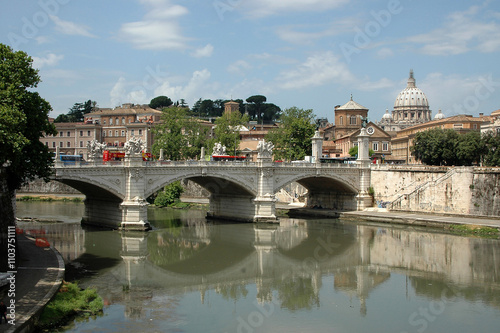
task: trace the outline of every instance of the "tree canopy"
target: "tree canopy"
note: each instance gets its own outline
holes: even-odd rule
[[[85,101],[87,102],[79,103],[75,103],[68,113],[59,115],[54,121],[55,123],[66,122],[83,122],[85,114],[95,111],[97,107],[97,102],[90,100]]]
[[[466,166],[480,163],[483,157],[488,156],[488,149],[485,143],[494,141],[489,141],[485,138],[481,138],[481,134],[476,131],[472,131],[465,133],[460,133],[452,129],[444,130],[440,128],[435,128],[429,130],[417,133],[413,141],[412,152],[416,159],[428,165],[445,165]]]
[[[225,115],[221,117],[217,118],[214,124],[214,138],[209,141],[209,149],[211,153],[216,142],[226,146],[226,152],[230,155],[239,153],[238,151],[240,140],[240,131],[242,127],[248,123],[248,115],[243,115],[238,112],[234,112],[229,115]]]
[[[48,179],[51,173],[52,157],[48,149],[39,139],[45,135],[56,135],[55,126],[49,122],[48,115],[51,110],[50,104],[34,91],[40,81],[38,71],[32,67],[32,58],[22,51],[14,51],[8,46],[0,43],[0,165],[7,165],[6,170],[9,190],[15,190],[23,184],[37,177]]]
[[[197,119],[188,117],[186,109],[181,107],[172,107],[163,109],[160,122],[156,124],[152,131],[155,136],[155,142],[152,147],[152,151],[154,155],[159,156],[161,148],[164,150],[164,158],[173,160],[177,160],[195,158],[201,154],[201,147],[205,146],[208,139],[208,128],[201,125]]]
[[[284,110],[280,118],[280,123],[278,128],[271,131],[266,135],[266,140],[274,143],[274,155],[276,159],[295,160],[302,160],[306,156],[311,155],[312,149],[312,138],[316,129],[315,116],[312,109],[305,110],[295,107]]]
[[[163,109],[163,108],[171,106],[173,103],[171,99],[169,97],[165,96],[161,95],[163,96],[159,96],[152,99],[149,104],[149,107],[153,109]]]
[[[356,157],[357,159],[358,151],[358,145],[351,147],[348,152],[348,154],[352,157]],[[369,156],[371,156],[375,153],[374,152],[370,147],[369,149]]]

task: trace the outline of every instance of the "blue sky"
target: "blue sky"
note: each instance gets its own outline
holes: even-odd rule
[[[406,86],[409,70],[414,70],[417,85],[427,96],[434,115],[441,108],[446,115],[490,113],[500,108],[500,7],[499,1],[454,0],[429,1],[395,0],[170,0],[2,0],[0,15],[0,42],[27,53],[33,57],[42,79],[37,91],[53,106],[52,116],[67,112],[74,103],[92,99],[101,107],[113,107],[125,103],[147,103],[157,95],[167,95],[173,100],[185,99],[191,106],[197,99],[243,99],[256,94],[266,95],[268,101],[284,108],[293,106],[313,110],[317,116],[326,117],[333,123],[333,106],[346,103],[352,94],[357,102],[369,108],[369,120],[379,120],[387,109],[392,110],[396,96]]]

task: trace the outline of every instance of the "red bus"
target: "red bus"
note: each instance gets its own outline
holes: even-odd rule
[[[115,152],[106,150],[104,151],[103,152],[103,161],[122,161],[125,156],[125,152]],[[152,155],[151,153],[146,153],[142,152],[142,157],[144,161],[149,160],[151,160],[153,156]]]
[[[212,155],[212,160],[215,161],[244,161],[246,160],[246,156],[239,156],[221,155]]]

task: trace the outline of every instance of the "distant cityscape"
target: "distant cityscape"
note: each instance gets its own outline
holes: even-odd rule
[[[393,111],[386,110],[380,121],[370,121],[365,125],[370,136],[370,148],[373,152],[372,158],[377,163],[418,163],[411,154],[410,148],[416,133],[434,128],[452,129],[462,133],[473,131],[500,133],[500,109],[491,112],[479,113],[478,117],[464,114],[446,117],[440,110],[433,116],[429,101],[423,91],[417,87],[414,71],[410,70],[407,86],[396,96]],[[161,111],[148,106],[127,103],[115,108],[100,108],[84,115],[84,122],[71,122],[55,123],[58,134],[54,136],[47,136],[40,139],[52,152],[59,148],[60,153],[87,157],[87,145],[92,139],[106,144],[109,150],[119,151],[130,138],[139,137],[145,142],[148,150],[150,150],[154,139],[152,128],[160,121]],[[350,149],[357,145],[357,137],[363,125],[361,120],[368,119],[369,109],[357,103],[352,96],[345,104],[335,106],[333,110],[334,123],[330,123],[327,118],[317,119],[319,132],[323,139],[323,157],[337,158],[348,157]],[[246,127],[240,128],[240,137],[239,152],[251,160],[255,159],[258,141],[263,139],[268,132],[280,125],[275,123],[260,124],[251,120]],[[233,112],[239,108],[239,103],[230,100],[224,104],[224,113]],[[213,122],[200,119],[201,124],[213,129]]]

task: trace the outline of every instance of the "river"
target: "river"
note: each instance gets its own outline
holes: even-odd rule
[[[345,222],[331,219],[299,219],[283,218],[277,224],[248,224],[207,221],[203,210],[149,209],[148,218],[155,229],[147,233],[122,232],[82,228],[78,222],[83,214],[83,204],[61,203],[17,202],[17,216],[56,220],[62,223],[18,223],[29,234],[42,235],[59,250],[66,262],[68,280],[77,279],[82,287],[95,286],[105,302],[103,315],[81,321],[74,321],[59,332],[367,332],[495,332],[500,326],[500,240],[457,236],[437,230],[379,224]]]

